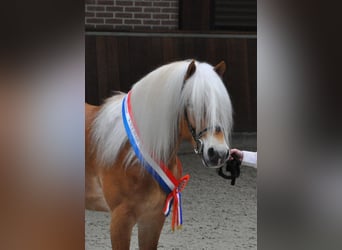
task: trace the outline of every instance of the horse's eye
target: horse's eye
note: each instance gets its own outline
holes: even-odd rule
[[[216,126],[215,128],[215,132],[218,133],[222,131],[220,126]]]

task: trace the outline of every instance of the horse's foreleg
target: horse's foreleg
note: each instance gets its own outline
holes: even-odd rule
[[[164,214],[160,211],[159,212],[146,214],[140,218],[139,217],[138,224],[138,231],[139,249],[142,250],[153,250],[157,249],[159,239],[160,235],[165,219],[165,218]]]
[[[112,249],[115,250],[129,250],[130,248],[130,240],[133,226],[136,224],[136,219],[135,214],[124,206],[120,206],[116,208],[111,212],[111,223],[110,227],[111,237]]]

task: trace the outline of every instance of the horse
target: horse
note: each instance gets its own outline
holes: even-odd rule
[[[182,140],[190,140],[196,153],[200,156],[204,165],[209,168],[217,168],[223,166],[229,157],[229,143],[232,126],[232,107],[229,95],[222,81],[226,66],[223,61],[215,66],[206,63],[193,60],[185,60],[170,63],[162,66],[149,73],[133,85],[128,93],[119,92],[105,100],[103,104],[99,106],[85,104],[85,204],[86,209],[101,211],[109,211],[111,216],[110,227],[110,233],[112,249],[121,250],[129,249],[132,229],[137,224],[139,249],[144,250],[157,249],[159,238],[166,217],[172,209],[172,228],[182,225],[182,216],[179,212],[180,204],[180,193],[190,176],[182,176],[182,168],[177,157],[177,152]]]

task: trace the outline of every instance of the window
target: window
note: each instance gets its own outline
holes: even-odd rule
[[[212,10],[211,15],[211,29],[216,30],[239,31],[257,31],[257,0],[212,0],[212,4],[211,6]]]

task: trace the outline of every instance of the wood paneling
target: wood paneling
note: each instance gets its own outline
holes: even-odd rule
[[[130,89],[132,85],[145,75],[157,67],[170,62],[178,60],[182,60],[191,58],[207,62],[214,65],[223,60],[227,63],[227,70],[223,79],[232,100],[234,111],[234,131],[242,131],[255,132],[257,129],[257,122],[256,118],[257,108],[256,91],[257,93],[256,56],[256,38],[250,38],[195,37],[183,36],[142,36],[122,35],[104,36],[86,35],[86,101],[92,104],[99,104],[106,98],[112,95],[113,91],[118,90],[126,92]]]

